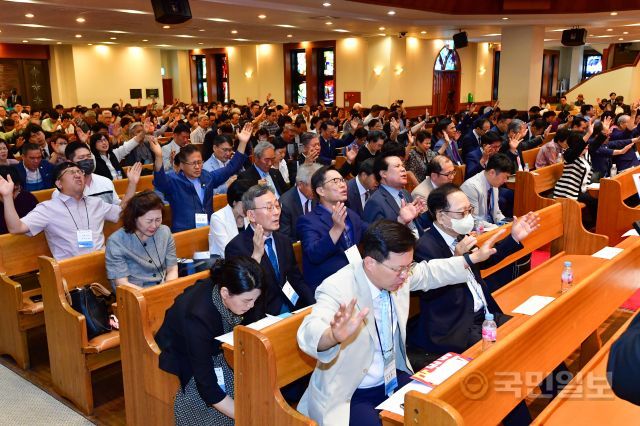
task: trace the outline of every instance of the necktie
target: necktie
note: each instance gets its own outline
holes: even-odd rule
[[[484,308],[485,312],[488,313],[488,306],[482,290],[482,287],[476,279],[474,274],[470,268],[467,271],[468,278],[467,279],[467,284],[469,288],[473,293],[474,305],[474,312],[478,312],[480,309]],[[451,244],[451,249],[455,255],[455,248],[459,241],[455,240]]]
[[[405,195],[402,191],[398,191],[398,196],[400,200],[400,206],[402,206],[402,200],[406,200],[408,204],[409,201],[405,199]],[[415,223],[414,225],[414,221],[413,220],[406,225],[413,231],[417,229]]]
[[[457,147],[457,145],[455,141],[451,141],[452,158],[454,162],[455,162],[460,165],[461,161]]]
[[[382,290],[379,296],[380,308],[380,316],[379,335],[382,354],[385,368],[384,367],[385,395],[391,395],[397,386],[397,379],[395,369],[395,359],[393,336],[393,319],[390,293],[386,290]]]
[[[487,213],[488,219],[487,219],[490,223],[494,223],[493,214],[493,199],[492,201],[493,196],[493,192],[492,189],[494,188],[489,188],[487,195]]]
[[[311,200],[307,199],[306,203],[305,201],[304,214],[305,214],[309,213],[310,209]]]
[[[277,257],[272,245],[273,241],[272,237],[265,240],[265,249],[268,257],[274,270],[277,281],[280,282],[281,278]]]
[[[370,196],[370,192],[371,191],[367,190],[364,195],[365,197],[365,202],[368,201],[368,200]]]

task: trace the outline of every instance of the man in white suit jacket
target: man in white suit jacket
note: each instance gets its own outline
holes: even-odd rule
[[[497,224],[506,218],[499,207],[499,189],[507,180],[513,171],[513,164],[509,158],[504,154],[498,153],[489,158],[484,172],[478,173],[465,181],[461,186],[462,191],[466,194],[474,210],[473,214],[475,219],[483,221],[486,227],[491,224]]]
[[[387,293],[391,301],[393,350],[398,381],[401,386],[412,371],[405,349],[406,327],[409,311],[410,291],[421,290],[425,291],[467,280],[469,265],[485,260],[495,251],[492,246],[498,236],[492,238],[473,254],[412,264],[415,236],[408,227],[396,222],[381,220],[370,226],[360,242],[364,252],[363,260],[349,264],[325,280],[316,290],[316,302],[311,313],[304,320],[297,333],[298,344],[303,351],[318,360],[309,385],[298,406],[298,410],[324,426],[349,425],[351,415],[359,426],[380,424],[379,414],[375,407],[386,399],[382,345],[380,298],[374,296],[381,293],[384,298]]]

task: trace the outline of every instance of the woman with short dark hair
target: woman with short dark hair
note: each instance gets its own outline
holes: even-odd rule
[[[22,218],[35,208],[38,202],[35,196],[28,191],[24,190],[22,180],[16,169],[14,167],[4,166],[0,166],[0,176],[5,179],[10,176],[14,184],[14,188],[13,195],[14,205],[19,217]],[[0,201],[0,234],[7,234],[8,232],[1,200]],[[0,147],[4,142],[5,141],[0,141]]]
[[[214,338],[232,331],[236,325],[251,323],[265,314],[262,305],[255,305],[263,289],[263,273],[259,264],[252,258],[240,256],[225,260],[218,260],[211,269],[210,278],[196,282],[175,299],[173,306],[167,310],[163,324],[154,338],[161,349],[159,365],[161,369],[179,377],[180,383],[174,402],[175,425],[206,425],[229,426],[234,424],[234,374],[226,361],[219,341]]]
[[[168,226],[162,224],[162,210],[163,204],[160,198],[152,191],[143,191],[133,196],[122,212],[123,227],[110,236],[106,245],[105,259],[107,276],[111,281],[114,288],[119,285],[126,284],[132,284],[143,287],[151,286],[178,278],[178,271],[175,242]]]

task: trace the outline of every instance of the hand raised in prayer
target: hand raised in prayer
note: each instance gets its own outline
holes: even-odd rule
[[[540,219],[538,213],[534,212],[530,212],[525,215],[518,218],[515,215],[513,218],[514,220],[512,226],[511,234],[514,240],[520,242],[524,239],[531,233],[540,227],[539,223]]]
[[[456,256],[460,256],[464,254],[469,252],[477,243],[477,237],[470,235],[466,235],[463,239],[458,242],[455,247],[454,253]]]
[[[162,157],[162,147],[161,147],[159,142],[158,142],[157,138],[153,137],[149,139],[149,146],[155,157]]]
[[[415,219],[420,213],[422,209],[423,200],[417,199],[410,203],[408,203],[403,199],[401,202],[401,207],[399,211],[398,221],[406,225]]]
[[[259,263],[260,263],[265,250],[264,243],[265,240],[263,227],[259,224],[254,225],[253,247],[253,251],[251,257]]]
[[[130,185],[133,184],[131,185],[137,186],[138,183],[140,179],[142,170],[142,165],[140,162],[136,162],[133,166],[131,166],[127,173],[127,177]]]
[[[348,305],[341,304],[338,310],[334,315],[334,317],[330,323],[331,331],[333,338],[337,343],[341,343],[350,338],[359,328],[369,311],[368,307],[357,312],[355,308],[356,303],[356,299],[354,297]]]
[[[7,178],[6,180],[0,176],[0,196],[5,197],[13,197],[14,187],[14,183],[12,179],[10,174],[7,174]]]
[[[346,147],[346,159],[349,164],[352,164],[357,156],[358,150],[357,146],[351,146],[351,145]]]
[[[332,211],[332,215],[333,227],[341,232],[343,232],[346,226],[345,222],[347,215],[347,209],[344,203],[338,202],[333,206]]]

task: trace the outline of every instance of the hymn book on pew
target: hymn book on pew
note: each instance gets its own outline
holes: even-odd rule
[[[285,313],[278,316],[275,316],[267,314],[267,316],[246,326],[250,328],[256,330],[260,330],[274,324],[291,315],[291,313]],[[233,347],[234,344],[233,335],[233,331],[214,338],[222,343],[226,343]]]

